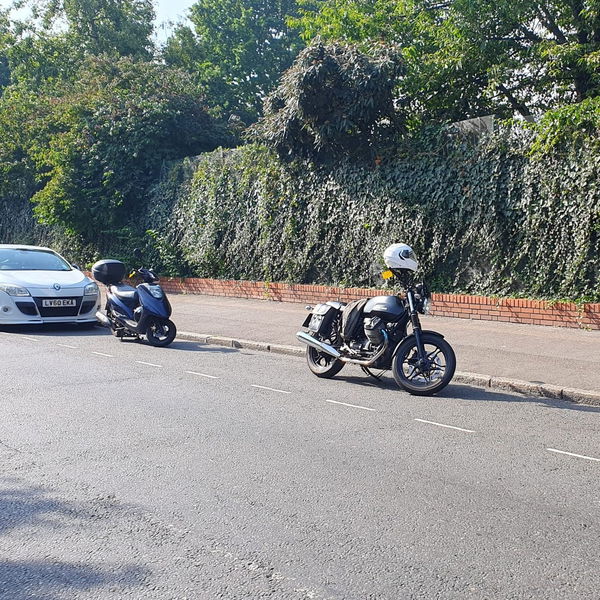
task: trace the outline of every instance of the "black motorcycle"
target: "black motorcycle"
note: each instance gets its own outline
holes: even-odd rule
[[[402,388],[414,395],[432,395],[446,387],[454,375],[456,364],[455,354],[452,348],[440,333],[421,329],[419,313],[426,314],[429,297],[425,284],[413,285],[410,276],[404,272],[392,270],[387,274],[397,276],[405,289],[405,294],[382,296],[355,301],[348,304],[332,301],[309,308],[311,312],[302,325],[309,330],[297,332],[297,338],[307,345],[306,355],[309,368],[317,377],[330,378],[336,375],[346,363],[358,364],[365,373],[379,379],[385,371],[391,370],[396,383]],[[409,335],[409,325],[413,329]],[[373,370],[381,371],[377,375]]]

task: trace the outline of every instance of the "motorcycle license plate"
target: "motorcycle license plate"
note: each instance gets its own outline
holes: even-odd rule
[[[46,308],[55,307],[53,308],[60,307],[76,307],[76,299],[46,299],[42,301],[42,307]]]
[[[309,324],[309,330],[315,332],[319,331],[321,324],[323,320],[323,315],[315,314],[313,314]]]

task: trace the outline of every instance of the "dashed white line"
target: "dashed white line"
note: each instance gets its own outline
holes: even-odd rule
[[[150,366],[161,368],[164,367],[161,365],[143,361],[135,361],[136,363],[145,365]]]
[[[92,351],[92,353],[100,356],[109,357],[113,357],[115,356],[110,354],[94,351]]]
[[[251,387],[260,388],[258,389],[263,389],[275,392],[287,394],[291,394],[291,392],[289,391],[282,390],[268,387],[259,385],[251,384]]]
[[[326,402],[350,407],[369,411],[375,411],[375,409],[358,405],[351,404],[332,400],[325,399]]]
[[[547,451],[551,452],[570,456],[597,462],[600,462],[600,458],[597,458],[578,454],[572,453],[551,448],[547,448]]]
[[[473,433],[476,431],[467,429],[439,423],[421,419],[416,418],[413,420],[420,422],[430,424],[441,427],[446,428],[448,428],[464,432]]]
[[[36,338],[28,336],[22,335],[20,336],[24,339],[37,342],[40,341]]]
[[[192,371],[185,371],[186,373],[202,377],[213,379],[217,379],[219,377],[215,376],[206,374]]]
[[[72,345],[64,344],[57,344],[58,346],[73,349],[77,349],[77,347]]]

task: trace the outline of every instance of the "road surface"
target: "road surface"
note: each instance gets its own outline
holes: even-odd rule
[[[349,365],[333,380],[316,379],[300,358],[176,341],[170,349],[156,349],[140,343],[121,343],[103,330],[83,331],[68,329],[18,329],[0,333],[0,598],[4,600],[121,599],[366,599],[598,598],[600,572],[600,409],[450,385],[440,398],[416,398],[397,390],[390,377],[377,384]]]

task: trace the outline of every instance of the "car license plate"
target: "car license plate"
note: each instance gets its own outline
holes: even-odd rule
[[[76,307],[76,299],[44,299],[42,302],[42,307],[46,308],[53,307]]]

